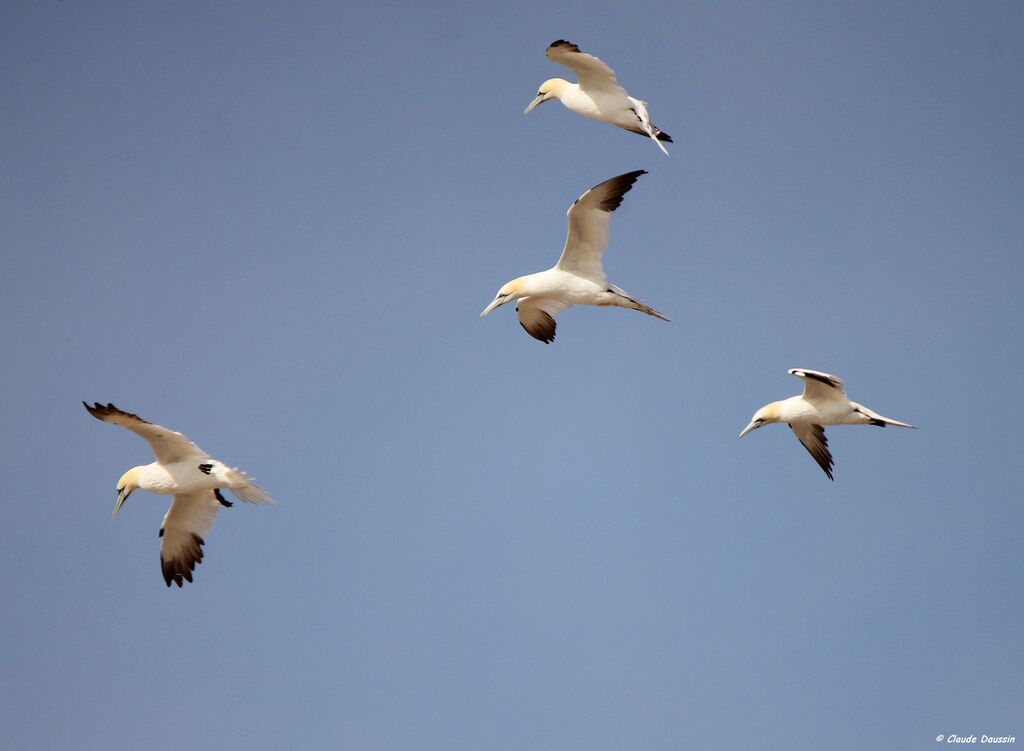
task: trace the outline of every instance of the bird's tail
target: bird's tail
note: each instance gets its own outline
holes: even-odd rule
[[[669,155],[669,153],[661,141],[673,142],[671,137],[664,134],[651,122],[646,102],[630,98],[633,104],[633,110],[639,121],[641,130],[648,135],[665,155]]]
[[[872,425],[883,427],[887,425],[891,425],[905,428],[916,429],[916,427],[910,424],[883,416],[860,404],[852,403],[857,411],[869,418]]]
[[[667,322],[671,322],[669,318],[663,314],[649,306],[639,301],[634,301],[635,306],[633,309],[637,310],[646,314]]]
[[[660,137],[662,135],[660,131],[648,121],[642,121],[641,126],[648,135],[665,155],[669,155],[669,153],[662,143],[662,140],[672,141],[670,137],[664,139]]]
[[[246,473],[236,468],[229,471],[229,477],[232,483],[230,487],[231,491],[241,500],[249,503],[260,504],[276,504],[276,501],[253,481]]]
[[[620,288],[610,285],[611,289],[617,296],[614,304],[639,311],[667,322],[671,322],[668,317],[646,304],[631,297]]]

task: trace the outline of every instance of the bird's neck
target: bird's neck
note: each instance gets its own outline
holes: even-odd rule
[[[137,477],[139,487],[150,492],[161,493],[173,492],[177,484],[171,475],[165,467],[157,462],[151,464],[137,467],[138,472]]]
[[[533,295],[538,295],[545,291],[548,287],[545,283],[547,272],[539,272],[520,277],[515,280],[516,288],[515,299],[521,299]]]
[[[556,98],[564,101],[566,96],[572,96],[580,90],[579,84],[571,82],[560,78],[552,79],[548,82],[549,90]]]

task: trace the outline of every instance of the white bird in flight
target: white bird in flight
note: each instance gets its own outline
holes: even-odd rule
[[[100,420],[121,426],[139,435],[149,443],[157,460],[151,464],[133,467],[123,474],[117,484],[117,498],[112,516],[116,516],[131,493],[138,488],[155,493],[175,495],[160,528],[162,573],[168,587],[174,582],[181,588],[184,579],[191,582],[193,569],[203,558],[204,538],[211,526],[220,507],[234,505],[221,494],[220,489],[229,488],[243,501],[262,504],[273,504],[273,500],[242,471],[230,468],[207,454],[182,434],[148,422],[111,404],[90,406],[83,402],[89,413]]]
[[[661,142],[673,142],[671,137],[653,125],[648,114],[647,103],[630,96],[617,81],[614,71],[597,57],[583,52],[573,43],[563,40],[556,40],[545,51],[549,59],[570,68],[577,76],[579,83],[573,83],[560,78],[549,79],[542,83],[535,98],[524,110],[525,115],[542,103],[556,97],[567,108],[587,118],[609,123],[634,133],[649,136],[665,154],[669,153]]]
[[[804,380],[804,389],[801,395],[767,404],[755,413],[751,422],[740,434],[740,439],[750,432],[767,424],[787,422],[794,434],[831,480],[833,463],[823,425],[873,425],[881,427],[888,425],[911,428],[915,426],[883,416],[847,398],[842,379],[834,375],[802,368],[789,369],[788,373]]]
[[[494,309],[512,300],[518,301],[516,309],[522,326],[533,337],[547,344],[554,340],[556,327],[555,315],[575,304],[624,307],[636,310],[669,322],[667,317],[606,281],[601,259],[608,243],[611,212],[619,206],[624,195],[645,171],[637,170],[611,178],[588,190],[570,206],[567,213],[568,231],[566,242],[560,258],[554,267],[548,270],[516,278],[502,286],[492,302],[480,313],[482,318]]]

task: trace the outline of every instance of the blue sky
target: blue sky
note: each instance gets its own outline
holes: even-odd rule
[[[595,3],[415,6],[395,3],[90,2],[73,0],[0,6],[0,383],[5,397],[0,581],[8,603],[0,630],[0,727],[10,748],[426,749],[935,748],[937,734],[1024,735],[1024,608],[1019,400],[1013,396],[1022,352],[1024,11],[1018,3]],[[194,583],[169,592],[160,577],[157,532],[167,499],[138,492],[112,521],[117,476],[151,457],[138,437],[92,420],[80,400],[110,402],[186,434],[214,456],[248,470],[281,502],[274,509],[238,504],[218,516]],[[564,241],[566,207],[589,186],[632,169],[648,169],[613,216],[608,278],[673,318],[670,325],[626,310],[571,309],[560,316],[557,342],[547,347],[524,334],[509,307],[477,318],[504,281],[552,265]],[[784,426],[736,439],[758,406],[800,391],[786,369],[800,366],[841,374],[852,398],[921,430],[831,428],[837,480],[829,482]],[[667,159],[648,140],[576,117],[555,102],[521,116],[542,80],[567,73],[544,58],[546,45],[561,37],[601,57],[676,141]]]

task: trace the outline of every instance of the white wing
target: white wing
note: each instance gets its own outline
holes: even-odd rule
[[[174,582],[181,588],[183,579],[192,582],[192,570],[203,559],[202,545],[221,505],[215,490],[203,490],[176,494],[161,526],[159,535],[162,539],[161,552],[161,568],[168,588]]]
[[[587,191],[571,205],[567,212],[568,228],[566,243],[556,268],[576,274],[601,284],[606,280],[600,259],[608,244],[610,221],[610,214],[621,204],[624,194],[629,191],[640,175],[647,173],[643,170],[638,170],[617,176],[603,182]]]
[[[828,447],[828,442],[823,427],[817,424],[798,423],[789,425],[798,439],[823,470],[831,481],[833,477],[832,470],[833,464],[833,459]]]
[[[614,71],[597,57],[583,52],[574,44],[565,40],[557,40],[548,47],[546,54],[549,59],[571,69],[576,75],[581,89],[590,94],[612,94],[628,97],[627,93],[617,81]]]
[[[165,465],[189,459],[202,459],[209,458],[208,454],[191,442],[182,434],[148,422],[134,414],[123,411],[108,403],[105,407],[97,402],[93,407],[83,402],[84,406],[93,416],[102,421],[122,426],[144,438],[150,445],[158,462]]]
[[[553,341],[555,337],[556,324],[554,319],[556,315],[572,305],[571,303],[551,298],[526,297],[519,301],[516,308],[520,323],[529,335],[546,343]]]
[[[788,373],[801,379],[804,383],[803,398],[808,399],[822,398],[831,399],[845,396],[843,380],[837,376],[817,371],[800,368],[789,369]]]

